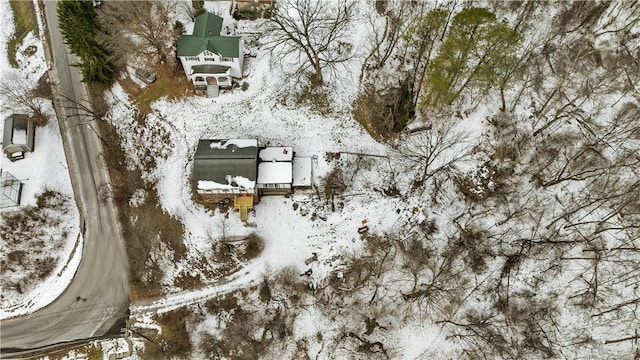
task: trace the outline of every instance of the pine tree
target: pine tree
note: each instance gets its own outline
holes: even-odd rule
[[[73,53],[80,57],[83,81],[90,82],[111,83],[113,80],[114,70],[109,60],[109,53],[99,45],[95,39],[97,28],[97,17],[92,2],[87,1],[63,0],[58,3],[58,19],[60,28],[66,43],[70,48]]]
[[[473,85],[486,91],[499,83],[501,75],[517,63],[515,54],[521,39],[517,32],[511,28],[505,23],[497,22],[495,15],[484,8],[468,8],[460,12],[454,17],[448,34],[437,55],[429,65],[427,78],[424,85],[421,106],[434,107],[441,105],[449,105],[459,98],[464,90]]]

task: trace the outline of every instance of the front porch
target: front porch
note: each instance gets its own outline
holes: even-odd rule
[[[223,88],[230,88],[232,85],[232,78],[230,74],[230,68],[225,66],[215,65],[197,65],[192,67],[192,71],[190,77],[194,85],[197,90],[203,90],[210,86],[217,86]]]

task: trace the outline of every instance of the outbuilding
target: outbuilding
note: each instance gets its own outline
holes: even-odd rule
[[[18,114],[13,114],[5,119],[2,146],[3,151],[8,158],[12,161],[23,159],[26,152],[32,152],[34,148],[35,128],[34,122],[28,115]]]

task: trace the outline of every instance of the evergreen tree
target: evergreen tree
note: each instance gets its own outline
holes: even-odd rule
[[[62,0],[58,4],[58,19],[60,28],[65,40],[65,43],[70,47],[71,51],[81,59],[81,68],[83,76],[83,81],[90,82],[111,83],[113,80],[114,71],[109,59],[109,53],[99,45],[95,39],[97,28],[97,17],[93,5],[91,1]]]
[[[424,84],[421,106],[433,107],[452,104],[461,95],[462,91],[472,85],[488,90],[500,82],[501,74],[505,73],[518,62],[515,53],[521,40],[519,34],[505,23],[497,22],[494,14],[484,8],[468,8],[460,12],[454,17],[448,34],[439,50],[438,54],[429,65],[427,78]]]

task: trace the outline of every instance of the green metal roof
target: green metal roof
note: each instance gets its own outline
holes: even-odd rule
[[[178,41],[177,46],[177,52],[178,56],[194,56],[199,55],[202,51],[207,50],[225,57],[240,57],[240,37],[235,36],[231,37],[224,36],[220,36],[223,19],[216,15],[207,12],[196,17],[193,34],[189,35],[182,35]]]
[[[194,26],[193,35],[201,37],[219,36],[221,31],[223,22],[223,18],[208,12],[204,13],[196,17]]]

